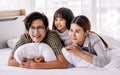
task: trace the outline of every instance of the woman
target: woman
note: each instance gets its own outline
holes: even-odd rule
[[[20,64],[16,62],[16,61],[13,56],[14,56],[14,53],[17,48],[24,44],[29,43],[36,41],[43,42],[47,43],[53,50],[57,58],[57,61],[51,62],[43,62],[37,63],[32,60],[25,60],[24,64],[23,62],[22,65],[23,67],[28,68],[67,68],[68,66],[68,62],[67,62],[62,54],[61,50],[63,46],[61,43],[61,42],[58,36],[53,32],[49,30],[48,29],[48,20],[46,16],[45,15],[38,12],[34,12],[30,14],[24,19],[25,26],[28,32],[23,34],[17,43],[15,47],[13,52],[11,54],[8,61],[8,65],[13,66],[19,66]],[[37,60],[38,59],[40,58],[33,58]],[[43,60],[43,59],[44,58],[40,59]]]
[[[82,15],[80,16],[78,16],[74,18],[71,24],[70,30],[69,33],[71,39],[74,44],[72,45],[70,45],[66,47],[67,51],[66,52],[64,48],[63,50],[63,54],[68,61],[76,67],[90,67],[88,66],[93,65],[98,67],[102,67],[109,63],[109,60],[107,56],[107,53],[106,53],[108,49],[108,47],[106,43],[100,36],[95,33],[90,31],[91,26],[90,23],[89,19],[86,17]]]

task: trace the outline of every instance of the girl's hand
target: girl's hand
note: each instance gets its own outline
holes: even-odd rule
[[[40,56],[36,56],[34,59],[35,62],[39,63],[40,62],[44,62],[44,57]]]

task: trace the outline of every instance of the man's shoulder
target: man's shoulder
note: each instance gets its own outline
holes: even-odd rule
[[[24,41],[28,42],[32,42],[32,40],[29,34],[30,33],[25,32],[27,33],[24,33],[21,35],[20,42],[22,41],[26,42]]]
[[[44,39],[44,41],[47,41],[45,42],[50,41],[48,42],[59,41],[60,40],[59,36],[56,34],[57,33],[51,30],[48,30],[48,31]]]
[[[30,36],[29,33],[26,32],[21,35],[22,36]]]
[[[50,37],[48,36],[52,36],[56,37],[57,36],[58,38],[58,34],[54,31],[50,30],[49,29],[46,35],[46,36]]]
[[[20,36],[23,38],[30,38],[30,37],[29,33],[25,32],[27,33],[24,33]]]

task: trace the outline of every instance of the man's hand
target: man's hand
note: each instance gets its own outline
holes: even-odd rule
[[[38,56],[34,58],[34,61],[38,63],[40,62],[44,62],[44,57],[40,56]]]

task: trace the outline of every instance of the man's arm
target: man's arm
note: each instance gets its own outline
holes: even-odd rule
[[[19,63],[14,59],[13,54],[10,54],[8,61],[8,66],[19,66]]]
[[[44,62],[36,63],[33,61],[32,60],[24,63],[24,67],[31,68],[45,68],[43,69],[48,68],[50,69],[51,67],[51,69],[56,68],[67,68],[68,67],[68,63],[62,54],[62,50],[63,46],[61,41],[58,35],[53,32],[48,32],[44,40],[44,42],[48,44],[53,50],[57,58],[57,60],[56,61],[48,62]]]
[[[58,69],[67,68],[68,67],[68,63],[62,54],[57,56],[57,61],[47,62],[43,62],[37,63],[31,60],[23,63],[23,67],[28,68],[41,69],[56,69],[60,68]]]
[[[16,42],[16,46],[15,46],[13,51],[11,53],[8,60],[8,65],[11,66],[19,66],[19,64],[17,62],[14,58],[14,52],[15,52],[17,48],[26,43],[28,43],[32,41],[28,33],[25,33],[22,35],[21,36],[17,43]]]

